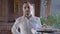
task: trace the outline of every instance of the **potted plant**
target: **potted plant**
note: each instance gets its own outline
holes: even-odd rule
[[[45,20],[42,16],[40,19],[42,24],[44,23],[49,26],[54,26],[55,28],[59,28],[60,30],[60,13],[57,13],[57,14],[53,16],[54,15],[49,15]]]
[[[48,25],[52,26],[53,25],[55,21],[53,20],[55,20],[54,16],[50,15],[45,19],[42,17],[40,18],[41,22],[42,23],[46,23]]]

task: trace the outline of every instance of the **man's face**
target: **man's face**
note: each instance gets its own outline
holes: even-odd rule
[[[29,3],[24,3],[23,7],[23,11],[25,15],[29,15],[30,13],[30,8],[28,4]]]

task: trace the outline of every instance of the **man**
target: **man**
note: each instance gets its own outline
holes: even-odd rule
[[[33,16],[31,15],[30,6],[28,2],[24,2],[23,7],[23,16],[16,19],[16,21],[13,26],[12,29],[12,33],[15,34],[35,34],[32,32],[41,28],[41,25],[40,18],[39,18],[35,16]],[[20,30],[20,31],[19,32],[19,30]]]

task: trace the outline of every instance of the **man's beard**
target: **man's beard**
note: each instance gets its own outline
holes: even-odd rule
[[[32,14],[28,13],[27,12],[26,16],[30,16]]]
[[[26,14],[24,15],[29,16],[31,15],[29,11],[27,12],[26,13]]]
[[[23,15],[26,16],[30,16],[31,14],[31,12],[24,12]]]
[[[28,19],[33,15],[30,14],[26,14],[25,17],[27,17]]]

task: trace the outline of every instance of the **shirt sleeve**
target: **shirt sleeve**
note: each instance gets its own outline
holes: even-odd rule
[[[41,29],[42,25],[41,24],[40,18],[36,18],[36,23],[37,21],[36,26],[36,30],[37,30]]]
[[[16,20],[16,21],[13,26],[11,30],[12,32],[12,34],[20,34],[20,32],[18,30],[19,27],[18,26],[19,21]]]

